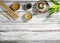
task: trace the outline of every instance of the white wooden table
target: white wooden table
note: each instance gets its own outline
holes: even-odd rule
[[[39,0],[19,0],[18,1],[21,5],[21,8],[17,11],[15,12],[18,13],[19,17],[19,19],[17,21],[9,20],[2,15],[1,13],[2,9],[0,7],[0,32],[1,30],[0,35],[0,41],[4,41],[0,43],[2,43],[6,42],[6,43],[10,42],[11,40],[11,43],[34,43],[32,42],[37,43],[41,43],[39,42],[44,43],[49,43],[47,42],[52,43],[56,43],[54,42],[59,43],[60,43],[59,39],[60,41],[60,10],[59,12],[54,14],[49,18],[47,20],[46,15],[49,13],[47,12],[42,18],[41,15],[39,15],[35,16],[37,15],[33,16],[33,17],[30,21],[26,22],[23,22],[22,17],[27,11],[25,11],[22,9],[22,6],[26,3],[32,3],[32,5],[35,3],[37,3],[35,2]],[[6,0],[2,0],[8,5],[9,5],[13,3],[13,1],[13,0]],[[50,6],[54,5],[48,0],[47,0]],[[29,10],[28,11],[30,11],[32,14],[32,8]],[[58,0],[56,1],[60,2],[60,0]],[[15,1],[16,1],[18,0],[14,0]],[[8,41],[9,42],[7,42],[7,41]]]

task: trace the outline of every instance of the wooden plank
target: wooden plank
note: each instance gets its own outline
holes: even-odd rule
[[[5,40],[9,41],[16,40],[16,41],[21,40],[39,40],[37,41],[44,40],[60,40],[60,36],[59,38],[60,34],[60,32],[0,32],[0,41],[3,40],[4,41]]]

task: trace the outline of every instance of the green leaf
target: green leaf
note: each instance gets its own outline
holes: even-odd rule
[[[50,0],[53,4],[58,5],[60,4],[58,2],[54,0]]]
[[[54,4],[56,4],[50,8],[49,7],[50,13],[49,11],[49,16],[53,14],[54,13],[59,11],[60,5],[56,0],[49,0]]]
[[[60,9],[60,4],[59,6],[59,11]]]
[[[59,11],[59,5],[55,5],[53,6],[48,10],[50,10],[49,15],[49,16],[53,14],[54,13]]]
[[[50,10],[49,15],[49,16],[53,14],[55,12],[54,9],[54,8]]]
[[[59,6],[56,11],[57,13],[59,10]]]

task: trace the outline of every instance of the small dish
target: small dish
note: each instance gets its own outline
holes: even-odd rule
[[[24,14],[22,19],[24,20],[22,21],[26,21],[25,22],[29,20],[31,20],[32,16],[33,15],[29,12],[28,12]]]
[[[23,9],[26,10],[30,9],[32,6],[32,4],[30,3],[25,4],[23,5]]]
[[[20,4],[17,2],[13,2],[15,3],[11,4],[10,8],[14,11],[18,10],[20,8]]]
[[[34,4],[36,11],[40,13],[44,13],[48,11],[50,7],[48,3],[49,2],[42,0],[44,1],[38,1],[38,2]]]

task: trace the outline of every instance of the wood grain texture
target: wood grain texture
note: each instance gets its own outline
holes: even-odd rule
[[[0,41],[4,41],[0,43],[5,43],[3,42],[8,43],[60,43],[60,10],[59,12],[54,14],[53,16],[52,14],[52,17],[48,19],[47,20],[43,18],[45,18],[46,17],[34,16],[33,17],[30,22],[29,20],[26,24],[26,22],[22,22],[21,19],[21,15],[22,17],[24,13],[25,15],[25,11],[22,9],[22,5],[24,5],[27,1],[33,4],[37,2],[35,1],[39,1],[37,0],[26,0],[28,1],[25,0],[21,1],[23,0],[18,0],[19,2],[21,5],[21,9],[20,9],[16,12],[19,13],[19,17],[20,17],[18,20],[18,21],[13,22],[15,21],[4,20],[0,20]],[[8,5],[9,5],[14,1],[12,0],[7,0],[9,1],[5,0],[3,1]],[[53,4],[48,0],[47,0],[50,6],[53,6]],[[47,21],[45,22],[41,22],[44,20],[45,20]],[[29,11],[33,12],[32,11],[31,9],[29,10],[27,11]],[[60,1],[60,0],[58,0],[56,0],[60,3],[59,1]],[[2,11],[1,8],[0,11]],[[16,1],[18,1],[16,0],[14,0]],[[9,4],[9,2],[10,2],[10,3]],[[47,14],[47,13],[46,12],[46,14]],[[2,30],[2,31],[1,32],[1,30]]]

